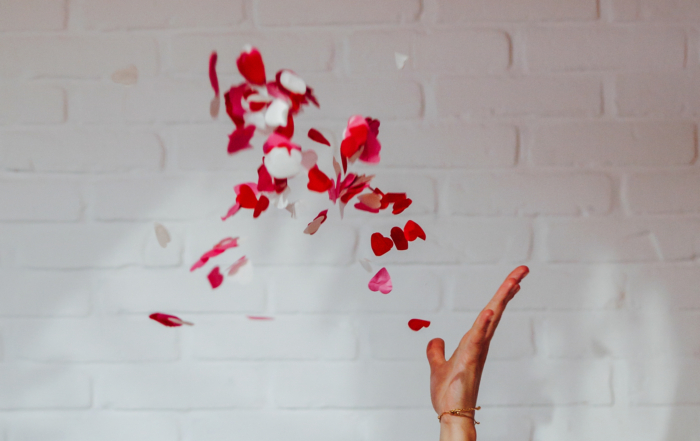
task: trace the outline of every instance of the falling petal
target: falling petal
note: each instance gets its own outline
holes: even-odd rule
[[[220,255],[228,249],[233,248],[239,246],[239,238],[228,237],[222,240],[218,243],[210,250],[206,252],[201,256],[199,260],[192,265],[190,271],[193,271],[197,269],[202,267],[210,258]]]
[[[371,246],[373,251],[376,256],[380,256],[387,253],[394,246],[392,239],[385,237],[380,233],[377,232],[372,234],[371,239]]]
[[[217,288],[218,287],[222,284],[223,280],[223,276],[220,272],[219,266],[215,266],[207,276],[210,283],[213,289]]]
[[[302,152],[302,166],[308,170],[315,166],[318,160],[318,154],[313,150],[306,150]]]
[[[137,83],[138,79],[138,71],[137,67],[133,65],[129,65],[129,66],[123,69],[118,70],[113,73],[111,77],[113,82],[124,85],[133,85]]]
[[[265,321],[274,320],[274,317],[262,316],[252,316],[248,315],[247,318],[251,320]]]
[[[408,242],[406,238],[403,230],[399,227],[393,227],[391,230],[391,237],[398,251],[399,250],[408,250]]]
[[[159,223],[155,223],[154,226],[156,237],[159,244],[162,248],[166,248],[167,244],[171,241],[170,235],[167,229],[163,225]]]
[[[228,276],[234,276],[238,273],[239,269],[249,261],[246,256],[243,256],[240,258],[226,270]]]
[[[373,271],[370,260],[366,258],[359,259],[359,261],[360,264],[367,272],[372,273]]]
[[[422,228],[418,224],[411,220],[409,220],[404,227],[404,235],[408,241],[413,241],[417,238],[420,238],[425,241],[426,239],[426,235]]]
[[[402,200],[395,203],[394,203],[392,212],[395,216],[396,215],[401,213],[412,204],[412,200],[408,198]]]
[[[407,55],[401,53],[395,52],[395,59],[396,65],[399,70],[403,69],[404,66],[406,62],[409,58]]]
[[[182,320],[179,317],[162,313],[154,313],[150,315],[149,314],[149,318],[169,327],[178,327],[184,325],[193,326],[193,323]]]
[[[231,279],[237,284],[242,285],[247,285],[253,281],[253,266],[252,261],[244,257],[235,263],[228,270],[228,274]]]
[[[249,47],[244,49],[237,60],[237,67],[242,76],[249,82],[256,85],[265,85],[266,80],[265,69],[260,51],[253,47]]]
[[[304,231],[304,234],[312,235],[316,233],[320,227],[327,219],[327,214],[328,210],[322,210],[316,217],[313,221],[309,223]]]
[[[297,202],[291,203],[286,206],[285,209],[290,212],[292,220],[293,219],[297,219],[297,210],[296,212],[298,201]]]
[[[268,152],[265,157],[265,164],[267,169],[271,176],[281,179],[294,177],[295,176],[302,171],[302,154],[299,150],[293,149],[289,149],[285,147],[275,147]]]
[[[236,128],[233,133],[229,136],[228,153],[233,154],[239,151],[244,149],[251,148],[250,141],[254,135],[256,127],[254,126],[245,126],[247,127]]]
[[[386,268],[381,268],[372,278],[369,282],[368,286],[370,290],[374,292],[379,291],[384,294],[387,294],[391,292],[393,287],[391,278]]]
[[[268,198],[264,195],[261,195],[257,202],[256,207],[255,205],[253,217],[256,218],[263,212],[268,208],[270,202]]]
[[[408,323],[409,328],[414,331],[419,331],[420,329],[429,327],[431,322],[429,321],[424,320],[420,319],[410,319]]]
[[[287,124],[288,120],[288,114],[290,107],[289,103],[281,99],[275,99],[268,107],[265,113],[265,122],[268,126],[273,127],[283,126]]]
[[[314,165],[308,172],[309,181],[307,185],[307,188],[312,191],[323,193],[329,190],[333,186],[333,181],[319,169],[317,165]]]
[[[220,97],[218,96],[214,96],[216,97],[213,97],[210,103],[210,116],[215,119],[218,117],[220,106]]]
[[[288,70],[283,70],[278,73],[276,77],[280,85],[285,89],[290,92],[298,95],[302,95],[306,94],[307,86],[304,80],[292,71]]]
[[[374,193],[363,194],[358,197],[359,201],[369,208],[374,209],[379,209],[381,206],[381,197],[379,194],[372,192]]]
[[[212,52],[209,62],[209,77],[211,85],[214,91],[215,96],[219,96],[220,91],[219,86],[218,75],[217,77],[216,67],[218,56],[216,52]]]
[[[331,145],[329,141],[325,138],[323,134],[321,134],[318,130],[311,128],[308,133],[308,137],[312,140],[322,144],[324,144],[330,147]]]

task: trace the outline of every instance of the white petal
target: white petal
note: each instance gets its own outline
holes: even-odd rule
[[[370,260],[366,258],[359,259],[359,261],[361,265],[367,272],[372,273],[373,271]]]
[[[399,70],[404,68],[405,63],[409,58],[408,56],[397,52],[395,52],[395,59],[396,65]]]
[[[161,247],[165,248],[171,240],[170,235],[168,231],[163,225],[159,223],[155,223],[154,227],[156,236],[158,242]]]
[[[290,71],[286,70],[281,73],[280,78],[280,82],[283,87],[289,91],[293,93],[302,95],[306,93],[307,87],[306,83],[302,78]]]
[[[264,132],[268,128],[265,120],[265,116],[264,112],[260,111],[261,112],[246,112],[244,115],[244,121],[246,126],[253,125],[260,131]]]
[[[302,152],[302,164],[304,168],[308,170],[312,168],[317,163],[318,157],[317,153],[313,150],[306,150]]]
[[[288,117],[289,105],[286,101],[279,99],[274,99],[267,109],[265,113],[265,121],[270,127],[286,126]]]
[[[285,147],[274,147],[265,157],[265,165],[271,176],[280,179],[293,177],[302,171],[302,155],[300,151],[296,149],[292,149],[291,152]]]

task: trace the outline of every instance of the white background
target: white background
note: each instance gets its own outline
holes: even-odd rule
[[[479,435],[487,440],[700,440],[700,271],[700,175],[697,170],[697,124],[700,117],[700,3],[694,0],[289,0],[0,0],[0,441],[53,440],[210,441],[325,440],[397,441],[437,439],[438,423],[430,405],[425,345],[433,336],[445,337],[450,351],[506,274],[520,263],[532,268],[500,326],[482,383]],[[372,215],[349,208],[342,222],[335,208],[316,236],[301,235],[323,198],[312,197],[296,222],[284,211],[271,211],[253,221],[248,210],[223,223],[219,219],[234,202],[233,184],[256,179],[261,147],[229,158],[225,145],[232,126],[223,113],[217,122],[210,119],[207,62],[211,50],[218,50],[222,89],[242,80],[235,70],[235,57],[246,42],[261,48],[270,78],[279,67],[295,69],[316,90],[321,106],[297,117],[297,141],[321,151],[321,167],[330,174],[330,150],[304,138],[309,127],[320,129],[337,145],[347,116],[358,113],[381,119],[382,163],[370,170],[383,191],[407,191],[415,203],[402,216]],[[204,250],[228,235],[245,237],[244,246],[215,259],[223,267],[246,253],[255,264],[255,283],[245,287],[229,282],[213,292],[205,279],[210,266],[191,274],[187,269]],[[425,227],[429,240],[374,259],[367,242],[371,233],[403,225],[409,217]],[[394,279],[394,292],[385,296],[367,290],[368,275],[356,261],[371,256],[376,269],[386,265]],[[197,324],[191,328],[166,329],[146,317],[154,311],[176,314]],[[138,69],[137,85],[114,84],[112,74],[131,65]],[[169,229],[174,239],[164,251],[157,245],[152,225],[157,220]],[[415,317],[432,320],[431,327],[414,334],[405,323]],[[403,71],[396,70],[394,51],[411,56]],[[274,321],[253,322],[248,315],[274,315]],[[291,183],[303,190],[305,176]]]

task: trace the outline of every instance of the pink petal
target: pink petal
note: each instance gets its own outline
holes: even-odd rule
[[[209,76],[210,82],[216,96],[218,96],[220,92],[219,87],[218,77],[216,71],[216,67],[218,56],[216,52],[212,52],[209,62]]]
[[[236,214],[240,209],[241,207],[239,203],[237,203],[231,207],[224,216],[221,217],[221,220],[224,221],[229,218]]]
[[[248,315],[247,318],[251,320],[256,320],[265,321],[274,320],[274,317],[262,316],[252,316]]]
[[[369,282],[368,286],[370,290],[374,292],[379,291],[384,294],[387,294],[391,292],[393,287],[391,278],[386,268],[381,268],[372,278]]]
[[[207,276],[210,283],[213,289],[214,289],[220,286],[223,282],[223,276],[220,272],[219,266],[215,266]]]
[[[318,160],[318,154],[313,150],[304,150],[302,153],[302,165],[305,169],[309,170],[315,166]]]
[[[255,131],[255,126],[246,126],[248,127],[238,128],[229,136],[228,153],[233,154],[241,150],[248,148],[252,148],[250,141],[254,135]]]
[[[265,69],[260,52],[256,48],[252,47],[242,52],[237,60],[237,66],[242,76],[249,82],[258,85],[265,85],[266,81]]]
[[[179,317],[162,313],[154,313],[150,315],[149,314],[149,318],[169,327],[178,327],[184,325],[192,326],[193,323],[181,320]]]
[[[276,190],[273,180],[267,169],[263,163],[258,169],[258,182],[257,186],[259,191],[272,192]]]
[[[313,235],[317,232],[321,225],[325,222],[327,218],[327,214],[328,210],[322,210],[316,217],[313,221],[309,223],[304,231],[305,234]]]
[[[227,269],[227,275],[230,276],[234,276],[240,269],[242,267],[248,262],[247,256],[243,256],[240,258],[233,264]]]
[[[233,248],[238,246],[238,242],[239,238],[228,237],[222,240],[218,243],[210,250],[206,252],[201,256],[199,260],[192,265],[190,271],[193,271],[197,269],[202,267],[210,258],[220,255],[228,249]]]
[[[372,213],[379,213],[380,210],[377,208],[373,208],[368,206],[364,203],[363,202],[359,202],[354,205],[356,209],[369,212]]]
[[[329,141],[317,130],[313,128],[311,128],[308,133],[308,136],[310,139],[322,144],[324,144],[330,147],[331,145]]]
[[[369,129],[365,146],[358,160],[369,163],[380,163],[380,157],[381,145],[377,138],[380,124],[378,120],[367,118],[367,121]]]
[[[276,147],[285,147],[290,151],[293,149],[301,151],[301,146],[290,141],[290,139],[276,132],[273,132],[266,141],[263,146],[263,153],[267,154],[271,150]]]

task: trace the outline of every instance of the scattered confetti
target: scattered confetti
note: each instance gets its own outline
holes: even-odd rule
[[[317,165],[314,165],[308,172],[309,181],[307,187],[309,190],[317,192],[324,193],[330,190],[333,186],[333,181],[324,173],[319,169]]]
[[[387,294],[391,292],[393,287],[391,278],[386,268],[381,268],[372,278],[369,282],[368,286],[370,290],[375,292],[379,291],[384,294]]]
[[[430,326],[431,322],[429,321],[418,319],[410,319],[408,323],[409,328],[414,331],[418,331],[423,328],[426,328]]]
[[[216,67],[218,56],[216,52],[212,52],[209,63],[209,77],[211,85],[214,91],[214,96],[210,104],[210,114],[213,118],[217,118],[218,116],[220,105],[220,94],[218,78],[216,70]]]
[[[327,214],[328,210],[322,210],[316,217],[313,221],[309,223],[304,231],[305,234],[313,235],[317,232],[321,225],[325,222],[327,218]]]
[[[245,285],[253,281],[253,267],[252,262],[245,256],[243,256],[227,269],[227,275],[234,281],[239,284]]]
[[[393,241],[389,238],[385,237],[380,233],[377,232],[372,234],[371,239],[371,246],[373,251],[376,256],[380,256],[385,254],[390,251],[393,246]]]
[[[198,261],[194,263],[189,271],[193,271],[204,266],[209,259],[216,256],[220,255],[228,249],[233,248],[238,246],[238,242],[239,238],[228,237],[222,240],[218,243],[210,250],[203,254]]]
[[[220,286],[223,282],[223,276],[220,272],[219,266],[215,266],[207,276],[210,283],[213,289],[214,289]]]
[[[190,322],[185,321],[175,316],[161,313],[154,313],[150,315],[149,314],[149,318],[169,327],[178,327],[184,325],[193,326],[194,324]]]
[[[138,79],[138,71],[137,67],[133,65],[129,65],[129,66],[123,69],[118,70],[113,73],[111,77],[112,81],[118,84],[127,85],[133,85],[137,83]]]
[[[391,230],[391,237],[397,250],[408,250],[408,242],[406,238],[403,230],[399,227],[393,227]]]
[[[422,228],[418,224],[411,220],[409,220],[404,227],[404,235],[408,241],[413,241],[419,238],[425,241],[426,239],[426,235]]]
[[[401,53],[395,52],[395,59],[396,65],[399,70],[403,69],[404,66],[406,62],[409,58],[410,57],[406,55]]]
[[[167,229],[161,224],[156,222],[154,225],[155,233],[157,240],[159,244],[162,248],[166,248],[171,239],[170,235]]]
[[[313,140],[321,144],[322,144],[326,145],[330,147],[331,146],[330,142],[317,130],[312,128],[308,131],[308,137]]]

